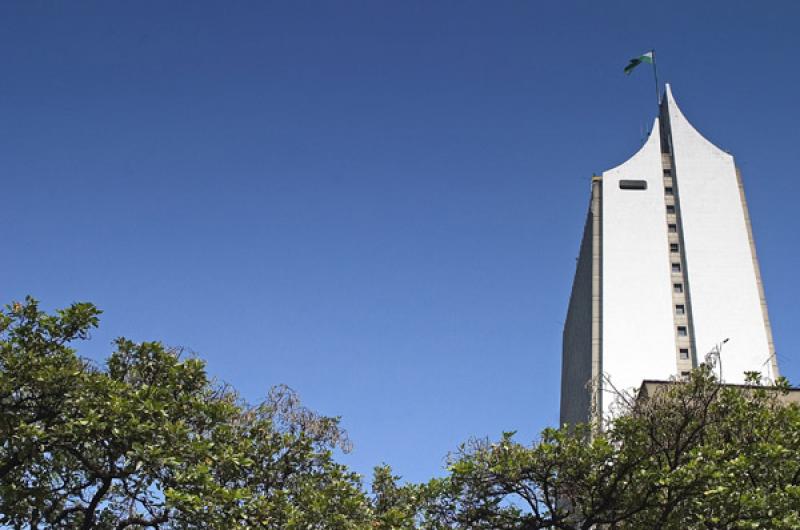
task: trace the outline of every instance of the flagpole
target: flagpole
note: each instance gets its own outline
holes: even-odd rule
[[[660,104],[660,94],[657,74],[656,57],[655,49],[652,49],[653,61],[653,71],[654,75],[655,87],[657,103],[657,108]]]

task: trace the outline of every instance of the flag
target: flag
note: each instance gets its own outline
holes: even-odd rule
[[[653,64],[653,52],[652,50],[640,56],[635,58],[631,59],[628,65],[624,68],[624,72],[627,76],[632,72],[634,68],[643,63]]]

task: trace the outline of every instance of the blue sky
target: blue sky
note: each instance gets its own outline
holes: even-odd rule
[[[288,383],[315,410],[342,417],[356,448],[345,460],[362,474],[385,460],[409,480],[422,480],[441,472],[444,455],[468,438],[515,430],[524,441],[558,420],[561,333],[588,197],[590,176],[624,161],[639,147],[655,113],[653,80],[646,68],[622,75],[627,60],[655,46],[662,80],[670,82],[685,114],[706,137],[734,153],[743,172],[781,368],[794,383],[800,382],[798,319],[797,173],[800,141],[797,61],[799,4],[795,2],[585,2],[363,1],[60,3],[19,1],[0,4],[0,193],[5,221],[0,256],[0,299],[5,303],[31,293],[51,309],[79,300],[93,301],[105,311],[101,328],[82,353],[102,360],[116,335],[186,346],[207,360],[210,372],[256,402],[273,384]]]

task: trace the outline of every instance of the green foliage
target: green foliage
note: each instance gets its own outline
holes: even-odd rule
[[[707,366],[695,370],[688,381],[674,381],[639,396],[600,434],[585,426],[546,430],[531,446],[516,442],[514,433],[504,433],[498,441],[472,440],[450,455],[446,476],[421,484],[403,484],[387,465],[375,467],[371,496],[364,491],[360,478],[334,459],[336,451],[350,448],[337,418],[324,417],[305,409],[287,387],[273,387],[263,402],[250,406],[231,389],[210,381],[203,362],[156,342],[135,343],[121,337],[102,368],[77,356],[72,344],[88,338],[101,313],[91,304],[79,303],[48,316],[32,298],[0,311],[0,529],[156,529],[509,530],[614,528],[619,529],[800,529],[800,407],[785,400],[789,387],[784,379],[766,387],[757,374],[748,374],[748,387],[721,386]]]
[[[289,388],[274,388],[265,401],[253,407],[243,403],[231,389],[210,382],[203,363],[155,342],[135,343],[121,337],[103,369],[79,358],[69,344],[88,338],[90,330],[97,326],[99,311],[90,304],[76,304],[51,316],[39,311],[36,301],[28,298],[24,304],[12,304],[0,317],[0,440],[0,528],[118,529],[171,528],[250,529],[368,528],[372,512],[358,476],[333,460],[334,449],[348,446],[336,418],[321,417],[303,408]]]
[[[478,529],[584,529],[595,528],[640,529],[795,529],[800,527],[800,408],[783,400],[789,388],[785,380],[767,388],[751,373],[749,387],[721,386],[706,366],[694,371],[689,381],[666,383],[649,396],[641,396],[602,433],[593,435],[588,428],[545,430],[540,440],[529,447],[513,441],[513,433],[505,433],[498,442],[476,441],[464,445],[451,459],[448,476],[440,481],[441,493],[420,510],[436,514],[437,523],[451,528]]]
[[[409,484],[399,485],[400,476],[394,475],[390,466],[384,464],[374,468],[372,484],[374,521],[372,526],[377,530],[412,530],[417,528],[440,529],[445,529],[450,527],[438,521],[434,512],[427,509],[435,507],[435,500],[441,497],[443,492],[440,487],[442,482],[434,479],[427,484]]]

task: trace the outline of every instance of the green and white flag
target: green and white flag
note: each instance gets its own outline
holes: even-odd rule
[[[651,50],[638,57],[631,59],[628,65],[624,68],[624,72],[627,76],[632,72],[634,68],[643,63],[653,64],[653,51]]]

